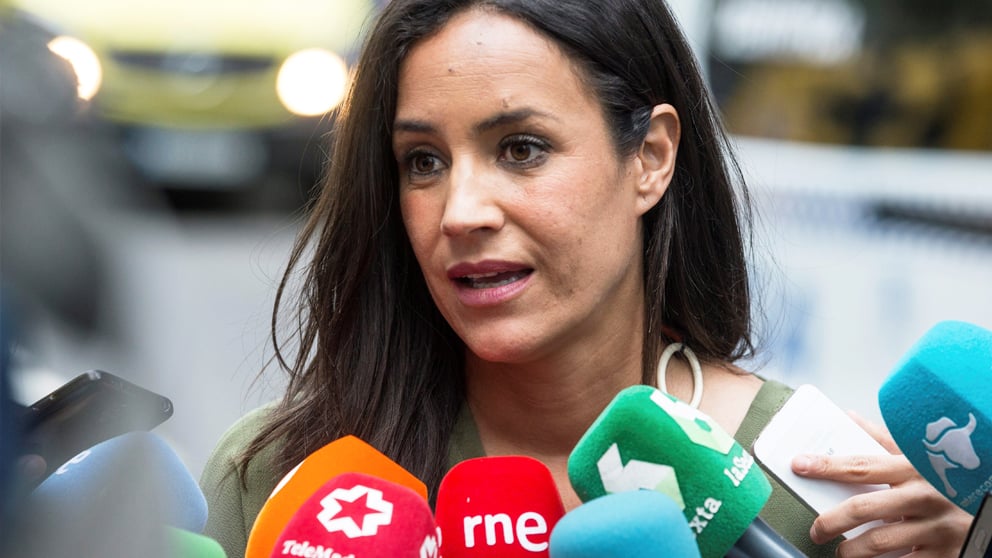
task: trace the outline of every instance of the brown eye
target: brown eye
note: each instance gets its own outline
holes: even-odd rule
[[[400,163],[401,169],[406,175],[407,180],[411,184],[428,184],[446,169],[446,165],[443,159],[437,154],[431,150],[418,148],[411,151],[405,155]]]
[[[520,162],[524,162],[531,158],[533,149],[533,146],[529,144],[518,143],[510,147],[509,152],[510,157],[515,161]]]
[[[530,169],[541,165],[547,160],[552,146],[544,139],[528,134],[519,134],[505,138],[500,144],[501,153],[499,159],[514,168],[521,169]]]
[[[411,167],[412,167],[413,172],[420,174],[428,174],[437,170],[438,164],[436,157],[428,154],[421,154],[413,158]]]

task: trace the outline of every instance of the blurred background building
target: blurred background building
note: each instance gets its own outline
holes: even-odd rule
[[[283,382],[276,371],[254,380],[271,355],[268,332],[275,288],[326,150],[324,137],[334,129],[330,111],[342,97],[364,24],[379,6],[370,0],[300,1],[290,5],[273,1],[186,3],[91,1],[83,11],[67,0],[13,0],[0,11],[0,261],[3,313],[15,319],[10,367],[15,398],[28,404],[86,369],[104,369],[172,398],[176,414],[159,428],[196,476],[222,432],[245,411],[278,395]],[[725,116],[756,204],[754,267],[764,351],[752,367],[791,384],[815,383],[837,402],[878,420],[876,391],[901,355],[936,321],[959,318],[992,329],[992,4],[975,0],[950,0],[938,4],[913,0],[674,0]]]

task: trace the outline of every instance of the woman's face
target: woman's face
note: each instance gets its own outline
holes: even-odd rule
[[[640,217],[650,206],[638,192],[641,164],[637,155],[619,160],[596,97],[581,81],[573,64],[549,40],[511,17],[472,9],[453,18],[440,32],[416,44],[401,66],[393,147],[399,169],[402,218],[436,306],[471,351],[484,360],[514,363],[531,362],[582,344],[642,331],[643,305]]]

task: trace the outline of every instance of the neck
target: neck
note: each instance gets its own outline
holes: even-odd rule
[[[517,454],[530,455],[540,459],[566,458],[593,421],[621,389],[641,382],[641,363],[640,338],[621,350],[614,348],[564,358],[548,359],[526,364],[491,363],[469,357],[467,369],[467,399],[486,451],[490,455]]]
[[[576,359],[566,359],[522,365],[491,363],[468,358],[467,389],[468,400],[486,455],[526,455],[542,461],[550,470],[566,509],[571,510],[581,503],[571,486],[567,471],[568,457],[583,434],[618,392],[641,381],[640,343],[638,339],[637,345],[621,352]],[[614,358],[616,354],[628,355],[621,359]]]

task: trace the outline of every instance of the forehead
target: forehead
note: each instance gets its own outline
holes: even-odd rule
[[[584,82],[577,66],[553,40],[516,18],[490,10],[472,9],[456,15],[436,33],[415,44],[401,64],[396,116],[430,116],[431,107],[443,108],[447,101],[471,101],[477,105],[497,104],[500,109],[511,109],[524,105],[548,103],[555,105],[559,111],[591,109],[598,106],[594,95]]]

